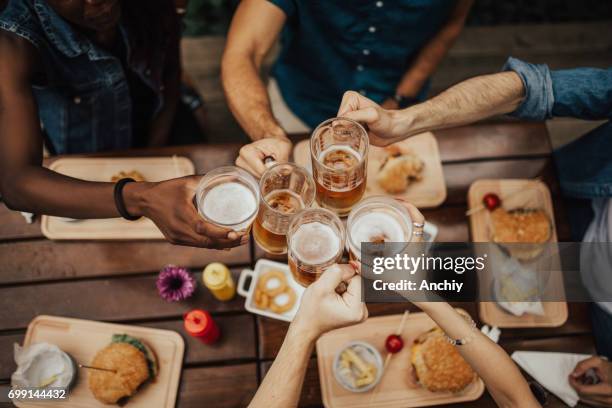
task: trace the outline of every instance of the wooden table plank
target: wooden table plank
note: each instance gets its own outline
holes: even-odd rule
[[[548,133],[545,124],[540,122],[498,121],[491,121],[477,124],[442,130],[433,132],[438,142],[442,162],[465,160],[522,157],[533,156],[550,155],[552,149]]]
[[[226,315],[216,316],[215,320],[221,329],[222,335],[221,339],[215,345],[206,345],[185,333],[182,319],[158,322],[150,322],[138,323],[138,325],[176,331],[182,335],[186,345],[184,363],[188,365],[194,365],[206,363],[219,363],[229,361],[256,359],[255,336],[255,324],[253,316],[246,314]],[[22,344],[25,332],[18,334],[0,336],[0,380],[8,379],[16,368],[13,357],[13,343]]]
[[[257,366],[254,362],[247,364],[213,367],[188,368],[183,370],[177,406],[181,408],[200,408],[205,407],[226,408],[243,407],[247,406],[257,390]]]
[[[108,279],[97,279],[0,288],[0,330],[23,329],[36,316],[43,314],[116,322],[146,320],[168,318],[177,318],[193,308],[201,308],[214,312],[244,311],[244,299],[238,296],[227,302],[221,302],[215,299],[203,285],[199,285],[195,294],[186,301],[171,303],[163,301],[158,295],[155,283],[157,276],[138,276]],[[232,274],[237,281],[241,269],[232,269]]]
[[[199,271],[210,262],[223,262],[230,265],[251,265],[250,245],[242,245],[229,251],[178,246],[162,241],[66,241],[56,242],[45,240],[35,240],[9,243],[0,243],[0,257],[3,261],[0,265],[0,284],[19,283],[93,277],[102,277],[158,271],[168,264],[181,265]]]

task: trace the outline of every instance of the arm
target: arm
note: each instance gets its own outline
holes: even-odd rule
[[[279,8],[265,0],[246,0],[241,2],[235,13],[229,30],[226,47],[222,59],[222,82],[230,109],[242,127],[253,141],[269,137],[284,138],[285,133],[272,114],[269,98],[264,84],[259,75],[262,61],[274,43],[286,20],[286,16]]]
[[[498,406],[503,407],[514,407],[519,408],[540,407],[520,371],[505,351],[478,330],[474,330],[449,304],[441,302],[426,302],[416,304],[431,317],[436,323],[449,337],[458,339],[471,338],[470,342],[456,348],[482,379]]]
[[[245,146],[241,151],[236,164],[260,176],[265,170],[262,160],[267,156],[272,156],[278,161],[287,161],[291,150],[291,145],[284,131],[273,116],[267,90],[259,75],[262,61],[274,43],[286,20],[286,15],[279,8],[265,0],[245,0],[240,3],[232,21],[222,61],[222,81],[228,103],[231,111],[244,130],[255,143]]]
[[[290,327],[279,353],[249,406],[253,408],[282,407],[295,407],[298,403],[303,382],[311,352],[318,337],[329,330],[355,324],[365,320],[368,315],[367,308],[361,300],[361,279],[348,264],[328,268],[320,279],[307,288],[303,295],[300,307]],[[349,281],[347,291],[340,296],[334,291],[341,281]]]
[[[30,79],[37,64],[37,52],[31,44],[0,31],[0,189],[4,201],[9,208],[24,211],[76,218],[107,218],[119,216],[114,203],[114,183],[84,181],[56,173],[42,166],[42,139],[36,105],[31,89]],[[231,235],[232,240],[228,239],[230,232],[203,222],[191,203],[198,178],[189,177],[158,183],[129,183],[124,190],[124,200],[131,215],[143,215],[153,220],[168,239],[174,243],[199,246],[233,246],[240,243],[240,236]]]
[[[427,79],[431,77],[440,63],[463,29],[467,17],[474,0],[458,0],[455,8],[451,14],[447,22],[436,35],[429,40],[420,50],[411,67],[406,71],[396,89],[396,94],[405,97],[416,97],[422,88]],[[387,104],[386,108],[397,108],[397,102],[393,101],[395,106]]]
[[[453,127],[477,121],[495,115],[509,113],[515,111],[523,99],[525,92],[520,76],[514,72],[510,71],[468,79],[452,87],[426,102],[399,111],[385,110],[372,101],[355,92],[351,91],[345,93],[338,115],[347,117],[368,124],[370,131],[370,141],[376,146],[385,146],[423,132],[438,129]]]

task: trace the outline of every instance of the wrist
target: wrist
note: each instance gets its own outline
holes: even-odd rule
[[[124,186],[122,196],[126,209],[131,216],[145,216],[148,205],[147,194],[149,183],[145,182],[134,182],[128,183]]]
[[[301,339],[309,343],[314,344],[319,337],[324,333],[319,330],[311,324],[309,324],[303,321],[296,314],[296,318],[291,324],[287,336],[293,338]]]

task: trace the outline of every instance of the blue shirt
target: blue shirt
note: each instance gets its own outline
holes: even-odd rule
[[[151,118],[164,107],[163,80],[166,63],[170,57],[173,40],[167,37],[165,44],[154,48],[153,54],[146,58],[138,57],[138,53],[144,49],[141,45],[135,47],[129,27],[122,23],[120,29],[125,52],[125,61],[95,44],[75,29],[49,6],[45,0],[10,0],[0,15],[0,28],[29,42],[37,49],[44,77],[39,83],[33,84],[33,94],[38,107],[38,114],[53,149],[57,154],[76,153],[85,153],[128,148],[132,146],[134,138],[134,118],[138,116]],[[137,78],[152,94],[151,108],[141,114],[141,106],[136,106],[131,91],[129,81],[131,77]],[[173,3],[166,1],[172,11]]]
[[[456,5],[456,1],[443,0],[269,0],[286,14],[287,20],[281,38],[282,49],[272,72],[278,82],[283,98],[291,110],[311,128],[336,115],[343,93],[348,90],[356,90],[379,103],[395,94],[398,83],[422,47],[446,22]],[[427,89],[423,89],[419,98],[424,98]]]
[[[547,65],[530,64],[510,57],[502,70],[513,70],[521,77],[525,90],[525,98],[512,115],[529,120],[544,120],[559,116],[593,120],[607,120],[609,121],[578,139],[556,150],[554,156],[562,190],[567,196],[585,199],[604,197],[612,197],[612,120],[612,69],[581,68],[551,71]]]

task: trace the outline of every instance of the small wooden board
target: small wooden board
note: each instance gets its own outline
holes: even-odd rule
[[[402,314],[370,318],[363,323],[329,332],[321,337],[316,344],[317,358],[323,402],[326,408],[345,407],[419,407],[472,401],[478,399],[484,391],[484,385],[480,377],[459,393],[442,392],[432,393],[414,382],[412,373],[413,369],[410,360],[410,346],[418,336],[434,327],[435,323],[424,313],[411,313],[407,318],[404,330],[401,334],[404,341],[404,348],[392,357],[380,383],[372,390],[362,393],[354,393],[343,388],[335,378],[332,367],[336,354],[351,341],[365,341],[380,351],[384,360],[387,354],[384,344],[388,335],[396,332],[401,321]]]
[[[145,384],[134,396],[130,397],[127,406],[134,408],[140,407],[145,408],[152,407],[169,408],[175,406],[185,346],[182,337],[174,331],[135,326],[112,324],[78,319],[40,315],[29,324],[23,346],[27,346],[33,343],[46,342],[57,345],[61,349],[71,355],[78,363],[89,364],[97,352],[110,343],[113,334],[128,334],[146,342],[154,352],[158,360],[159,372],[155,381]],[[77,381],[67,400],[34,402],[16,401],[16,405],[21,408],[38,407],[87,408],[100,408],[109,407],[95,399],[88,388],[87,379],[88,374],[86,369],[78,369]]]
[[[472,209],[481,206],[484,195],[488,193],[496,193],[502,200],[502,205],[508,209],[520,207],[543,208],[548,214],[552,224],[551,242],[557,242],[554,212],[550,192],[545,184],[536,180],[514,179],[487,179],[473,182],[468,192],[468,207]],[[528,314],[520,316],[515,316],[504,310],[496,302],[479,302],[479,312],[481,320],[490,325],[505,328],[558,327],[564,324],[568,318],[567,302],[543,302],[544,312],[543,316]],[[484,209],[473,213],[470,217],[470,227],[473,242],[490,242],[491,232],[488,211]],[[560,267],[555,267],[551,273],[550,289],[555,294],[549,294],[549,298],[564,298],[564,293],[562,272]],[[480,283],[481,288],[492,288],[492,281],[487,280]],[[491,278],[490,273],[482,275]],[[558,258],[555,262],[561,262]]]
[[[135,170],[142,174],[146,180],[155,182],[195,174],[194,164],[188,158],[174,156],[172,157],[125,158],[64,158],[54,161],[49,168],[59,173],[84,180],[110,182],[113,175],[123,171],[127,172]],[[81,220],[72,220],[43,215],[41,221],[41,228],[44,235],[50,239],[106,240],[111,239],[123,240],[138,239],[163,239],[163,235],[151,220],[143,218],[137,221],[128,221],[121,218]],[[75,201],[80,198],[74,197]]]
[[[421,180],[411,183],[406,191],[395,196],[404,198],[420,208],[429,208],[438,206],[446,200],[447,191],[437,142],[432,133],[428,132],[414,136],[392,145],[402,152],[411,152],[415,154],[424,162],[424,166]],[[388,151],[384,148],[370,146],[368,156],[367,186],[364,197],[376,195],[391,195],[378,185],[376,178],[382,164],[388,156]],[[294,162],[308,169],[312,169],[310,153],[310,139],[298,143],[294,149]]]

